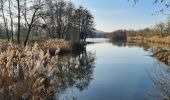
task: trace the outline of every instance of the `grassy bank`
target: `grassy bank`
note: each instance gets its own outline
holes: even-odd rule
[[[170,36],[160,37],[160,36],[146,37],[140,36],[137,36],[133,37],[128,37],[127,40],[131,42],[144,42],[157,43],[170,44]]]
[[[54,55],[55,52],[58,52],[63,54],[68,53],[72,53],[73,51],[75,52],[79,51],[78,52],[83,50],[84,48],[85,43],[84,45],[84,43],[80,43],[78,42],[74,43],[67,41],[66,41],[62,39],[47,39],[49,40],[37,41],[32,41],[27,44],[27,48],[28,47],[32,48],[30,47],[33,46],[36,42],[39,46],[39,48],[46,52],[48,49],[50,53]],[[0,39],[0,49],[3,51],[8,50],[6,49],[10,46],[8,45],[13,45],[19,47],[21,48],[19,49],[22,49],[26,47],[22,44],[14,43],[16,42],[11,43],[6,41],[2,39],[1,41]]]
[[[170,36],[162,37],[157,36],[149,37],[150,38],[139,36],[135,36],[137,37],[128,37],[127,40],[129,42],[141,43],[145,43],[151,47],[158,48],[159,48],[155,53],[154,51],[153,56],[160,60],[161,61],[168,65],[170,65]]]

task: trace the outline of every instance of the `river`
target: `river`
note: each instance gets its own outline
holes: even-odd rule
[[[82,77],[76,76],[76,82],[72,82],[75,84],[68,85],[61,93],[55,95],[57,99],[64,100],[159,100],[163,99],[160,94],[162,94],[165,96],[169,94],[162,90],[168,87],[161,87],[161,82],[165,84],[169,81],[170,72],[170,68],[155,58],[149,56],[151,53],[149,48],[139,45],[125,43],[127,44],[111,43],[106,40],[108,39],[88,39],[92,42],[96,43],[86,45],[86,50],[87,56],[93,55],[94,61],[88,66],[93,67],[89,70],[82,73]],[[169,92],[169,90],[166,91]]]

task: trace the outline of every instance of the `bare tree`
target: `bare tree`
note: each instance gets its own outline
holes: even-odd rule
[[[44,0],[32,0],[34,1],[30,0],[25,0],[24,2],[24,6],[22,10],[23,10],[22,13],[24,17],[24,19],[26,23],[28,30],[26,34],[26,37],[24,43],[25,46],[28,41],[29,37],[31,31],[34,26],[34,25],[39,18],[40,18],[39,14],[39,10],[43,8],[44,4]]]
[[[76,22],[79,32],[79,37],[80,41],[81,39],[85,42],[87,34],[87,31],[88,33],[93,26],[94,20],[93,22],[93,17],[89,11],[85,8],[81,6],[79,6],[78,10],[77,8],[75,12],[77,20]]]
[[[67,13],[66,18],[66,28],[65,32],[66,30],[65,34],[66,32],[65,37],[66,40],[70,40],[72,33],[73,35],[72,28],[72,27],[74,23],[73,20],[74,22],[74,14],[75,8],[74,4],[71,3],[73,2],[68,2],[68,4],[66,10],[66,15]]]
[[[17,8],[18,14],[17,13],[18,20],[18,24],[17,22],[18,27],[17,34],[17,42],[20,43],[20,39],[21,25],[21,5],[20,4],[21,0],[16,0],[17,4]]]
[[[51,0],[47,0],[45,3],[45,9],[41,10],[39,15],[40,15],[43,22],[43,28],[49,33],[49,37],[54,38],[58,37],[57,38],[69,40],[73,40],[76,41],[81,39],[79,38],[82,38],[84,42],[86,37],[87,37],[87,33],[90,33],[90,29],[93,27],[94,19],[91,13],[85,8],[81,6],[79,8],[75,8],[74,4],[71,2],[67,2],[63,0],[57,0],[59,1]]]
[[[90,32],[94,25],[94,18],[92,14],[86,9],[84,11],[84,16],[83,29],[84,30],[83,33],[83,37],[82,38],[85,43],[86,41],[87,35],[91,33],[92,32]]]
[[[54,2],[56,1],[52,0],[47,0],[46,3],[45,9],[42,10],[40,15],[41,15],[42,20],[44,21],[44,25],[45,27],[43,28],[47,29],[48,33],[49,33],[49,37],[54,38],[55,38],[56,29],[55,16],[55,9],[54,5],[55,3]]]
[[[64,23],[64,17],[63,19],[64,15],[64,14],[66,3],[66,2],[62,0],[61,0],[55,3],[56,10],[55,11],[55,13],[56,17],[55,15],[56,19],[57,29],[58,34],[57,32],[57,35],[58,38],[63,38],[63,33],[62,35],[63,29],[64,25],[63,27]]]
[[[160,23],[156,25],[156,26],[160,32],[159,33],[161,34],[159,34],[161,38],[163,35],[163,33],[165,29],[165,24],[162,22],[160,22]]]
[[[0,6],[1,6],[1,10],[3,19],[6,32],[8,41],[9,41],[9,35],[8,24],[6,16],[5,18],[5,13],[4,8],[6,0],[0,0],[1,5]]]
[[[13,14],[11,8],[12,3],[11,5],[12,1],[10,0],[8,0],[9,8],[9,12],[11,23],[10,27],[11,25],[11,39],[13,42],[13,35],[14,34],[13,27]]]

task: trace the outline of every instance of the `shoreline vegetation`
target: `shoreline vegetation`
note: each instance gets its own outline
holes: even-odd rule
[[[135,37],[127,37],[127,39],[123,38],[119,39],[121,38],[117,39],[112,39],[109,41],[117,44],[123,43],[127,44],[125,43],[133,43],[141,45],[147,46],[147,48],[150,48],[152,53],[153,54],[149,55],[156,58],[167,65],[169,65],[170,67],[170,42],[169,42],[170,40],[168,40],[170,37],[170,36],[165,37],[161,38],[162,37],[156,37],[146,38],[139,36]]]
[[[135,37],[127,37],[127,42],[138,43],[144,43],[150,46],[150,47],[157,48],[157,50],[153,52],[153,56],[157,58],[159,60],[163,62],[168,65],[170,65],[170,36],[162,37],[156,36],[148,38],[143,37],[139,36]]]
[[[41,41],[37,41],[33,42],[33,41],[25,46],[23,44],[19,44],[5,41],[6,40],[2,40],[0,43],[0,49],[3,51],[7,50],[7,49],[10,45],[19,46],[21,50],[22,47],[22,49],[28,46],[34,46],[35,44],[39,45],[40,49],[42,49],[45,53],[48,49],[50,53],[50,54],[54,55],[56,51],[59,54],[65,54],[69,53],[78,52],[76,51],[80,52],[84,50],[84,46],[88,43],[80,42],[76,42],[72,43],[71,41],[69,42],[70,41],[66,41],[63,39],[46,39],[48,40]]]
[[[148,37],[137,36],[133,37],[127,37],[127,41],[131,41],[134,42],[132,41],[136,42],[140,42],[153,43],[167,44],[169,44],[170,46],[170,35],[163,37],[158,36]]]
[[[155,25],[152,27],[148,27],[144,29],[136,30],[122,30],[124,29],[114,31],[114,32],[109,33],[109,37],[112,42],[115,41],[120,41],[120,40],[124,42],[141,43],[143,43],[151,47],[152,48],[157,48],[153,53],[153,55],[161,61],[169,65],[170,65],[170,15],[165,22],[160,22]]]
[[[149,55],[156,58],[167,65],[169,65],[170,67],[170,39],[169,41],[170,37],[170,36],[164,37],[160,37],[154,36],[156,37],[147,38],[139,36],[135,37],[127,37],[127,39],[123,38],[119,39],[121,38],[117,39],[112,39],[109,41],[117,44],[126,43],[124,44],[129,43],[133,43],[145,46],[147,46],[147,48],[150,48],[152,53],[153,54]]]

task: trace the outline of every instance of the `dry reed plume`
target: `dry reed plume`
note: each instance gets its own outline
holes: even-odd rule
[[[7,50],[3,51],[4,50],[0,50],[0,99],[6,100],[10,99],[15,100],[21,99],[25,99],[27,98],[35,100],[40,99],[44,99],[53,92],[56,91],[56,87],[58,87],[61,85],[60,83],[54,75],[55,74],[60,72],[58,68],[58,55],[52,56],[50,54],[48,49],[46,53],[41,49],[35,41],[34,46],[18,47],[20,46],[12,44],[8,44]]]

